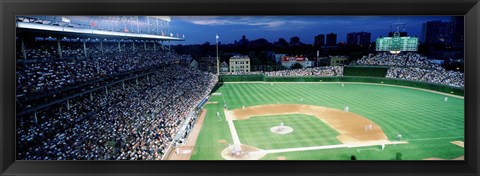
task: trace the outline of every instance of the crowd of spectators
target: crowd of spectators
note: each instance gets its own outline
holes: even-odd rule
[[[397,55],[385,53],[381,53],[381,54],[374,55],[364,56],[360,59],[356,61],[357,64],[362,65],[385,66],[411,67],[422,68],[434,68],[438,67],[438,65],[433,63],[431,59],[428,59],[428,58],[417,53],[409,53]]]
[[[464,87],[464,73],[456,71],[452,71],[446,70],[440,65],[435,63],[430,59],[417,53],[408,53],[399,55],[395,55],[386,53],[381,53],[381,54],[365,56],[355,62],[360,65],[386,66],[390,66],[387,72],[386,78],[393,78],[402,79],[425,82],[440,84],[456,87]]]
[[[30,47],[26,47],[25,50],[26,57],[29,59],[36,59],[51,58],[54,56],[58,55],[58,48],[54,47],[56,46],[54,41],[45,41],[40,45],[33,45]],[[21,53],[21,48],[17,48],[17,59],[25,59]],[[19,43],[18,40],[17,43]]]
[[[69,111],[64,104],[46,110],[17,120],[17,142],[20,150],[17,150],[17,158],[29,160],[157,160],[161,158],[188,112],[203,98],[207,95],[216,83],[217,78],[214,74],[191,69],[177,64],[172,64],[150,76],[113,85],[106,90],[97,91],[91,96],[86,95],[70,100]]]
[[[464,87],[464,73],[456,71],[446,70],[441,67],[438,67],[434,69],[429,69],[414,67],[390,67],[387,72],[386,78],[390,78],[403,79],[417,81],[439,84],[447,85],[455,87]]]
[[[239,72],[224,72],[220,74],[225,75],[254,75],[263,74],[263,72],[259,71],[247,72],[241,71],[237,71]]]
[[[78,39],[66,39],[61,41],[61,45],[60,50],[62,54],[62,59],[81,58],[85,57],[85,53],[84,48],[86,50],[87,56],[97,56],[103,54],[111,54],[130,53],[134,52],[133,44],[131,41],[127,42],[120,42],[120,46],[117,41],[105,41],[101,42],[98,39],[89,41],[85,43],[85,48],[82,42]],[[49,38],[41,39],[42,40],[27,41],[24,46],[25,56],[27,58],[24,58],[21,41],[17,40],[17,50],[16,54],[17,60],[31,60],[54,59],[60,59],[58,44],[56,39]],[[157,50],[161,50],[161,44],[156,44],[156,50],[152,42],[145,43],[141,41],[139,42],[135,42],[135,52],[149,52]]]
[[[136,52],[112,55],[94,56],[84,59],[60,60],[52,60],[47,62],[27,63],[17,63],[16,75],[17,77],[17,98],[27,97],[33,95],[43,94],[47,92],[51,92],[57,90],[70,86],[93,81],[98,79],[120,74],[125,72],[144,69],[144,68],[158,66],[172,61],[187,60],[191,59],[191,57],[186,55],[180,55],[172,53],[166,53],[159,51],[154,52]]]
[[[279,71],[265,72],[266,77],[267,76],[343,76],[343,67],[341,66],[328,66],[324,67],[320,67],[304,68],[300,69],[284,70]]]

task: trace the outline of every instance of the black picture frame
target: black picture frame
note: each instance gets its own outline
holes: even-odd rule
[[[1,31],[0,88],[0,172],[2,176],[25,175],[205,175],[361,175],[456,175],[470,176],[479,175],[480,144],[478,103],[479,77],[480,42],[479,38],[480,26],[480,5],[479,0],[327,0],[232,0],[206,0],[202,1],[188,0],[165,0],[161,1],[141,0],[25,0],[0,0],[1,19],[0,26]],[[15,161],[15,19],[15,15],[200,15],[465,15],[465,154],[465,161]]]

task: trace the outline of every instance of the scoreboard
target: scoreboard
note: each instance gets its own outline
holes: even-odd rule
[[[410,36],[405,37],[401,37],[397,35],[396,35],[392,37],[385,37],[377,38],[376,43],[376,51],[394,51],[398,52],[403,51],[417,51],[418,49],[418,38],[416,37],[408,37]]]

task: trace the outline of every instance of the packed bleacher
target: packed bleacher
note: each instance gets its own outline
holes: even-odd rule
[[[356,62],[357,64],[362,65],[385,66],[411,67],[424,68],[435,68],[439,65],[434,64],[430,59],[417,53],[408,53],[399,55],[384,53],[379,53],[381,54],[374,55],[364,56]]]
[[[32,115],[27,118],[17,120],[18,146],[23,149],[17,153],[18,158],[30,160],[144,160],[156,160],[162,157],[167,147],[178,130],[178,125],[184,120],[186,115],[200,100],[206,96],[216,83],[216,75],[191,69],[176,64],[172,64],[157,73],[146,78],[139,79],[138,84],[134,81],[126,82],[125,89],[121,83],[108,88],[108,96],[106,91],[97,91],[92,97],[84,96],[71,100],[69,111],[64,105],[56,107],[37,113],[37,119]]]
[[[437,84],[441,84],[456,87],[464,87],[464,73],[456,71],[446,70],[441,67],[437,67],[436,69],[430,69],[410,67],[404,68],[406,67],[390,67],[387,73],[386,77],[391,78],[411,80],[417,81],[426,82]]]
[[[328,66],[324,67],[315,67],[311,68],[293,69],[289,70],[269,71],[265,72],[261,71],[243,72],[226,72],[221,74],[224,75],[254,75],[263,74],[267,76],[343,76],[343,67],[339,66]]]
[[[17,74],[17,98],[22,99],[22,98],[54,91],[73,85],[89,82],[109,76],[116,75],[126,72],[136,70],[140,70],[149,67],[153,67],[173,61],[186,60],[190,59],[190,56],[165,53],[158,51],[156,52],[136,52],[121,54],[91,55],[93,56],[83,59],[79,59],[51,60],[47,62],[27,63],[17,63],[16,76]]]
[[[343,76],[343,67],[341,66],[328,66],[324,67],[320,67],[306,68],[301,69],[283,70],[279,71],[265,72],[266,77],[267,76]]]
[[[409,53],[400,55],[396,55],[384,53],[375,55],[365,56],[355,62],[360,65],[383,66],[390,66],[390,68],[388,69],[386,77],[389,78],[403,79],[416,81],[427,82],[437,84],[441,84],[456,87],[464,87],[464,73],[457,71],[446,70],[438,64],[436,64],[430,59],[426,57],[416,53]]]
[[[386,78],[403,79],[407,80],[418,81],[451,86],[456,87],[464,87],[464,74],[463,72],[447,70],[440,65],[435,63],[426,57],[416,53],[409,53],[396,55],[385,53],[381,53],[376,55],[370,54],[369,56],[365,56],[355,62],[356,65],[377,66],[388,66],[389,68],[387,72]],[[263,74],[266,76],[343,76],[343,66],[328,66],[326,67],[317,67],[297,69],[265,72],[245,72],[221,73],[225,75],[240,75]]]
[[[254,75],[263,74],[263,72],[259,71],[246,72],[242,71],[237,71],[239,72],[224,72],[220,74],[225,75]]]

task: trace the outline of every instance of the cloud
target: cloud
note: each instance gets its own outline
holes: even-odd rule
[[[177,19],[198,25],[219,26],[234,25],[259,27],[266,30],[278,30],[281,28],[294,28],[296,29],[303,28],[309,25],[316,24],[307,20],[297,19],[291,19],[284,17],[257,16],[251,16],[253,17],[245,16],[238,17],[232,16],[227,17],[217,16],[199,16],[189,17],[184,16],[182,17],[176,17]]]

